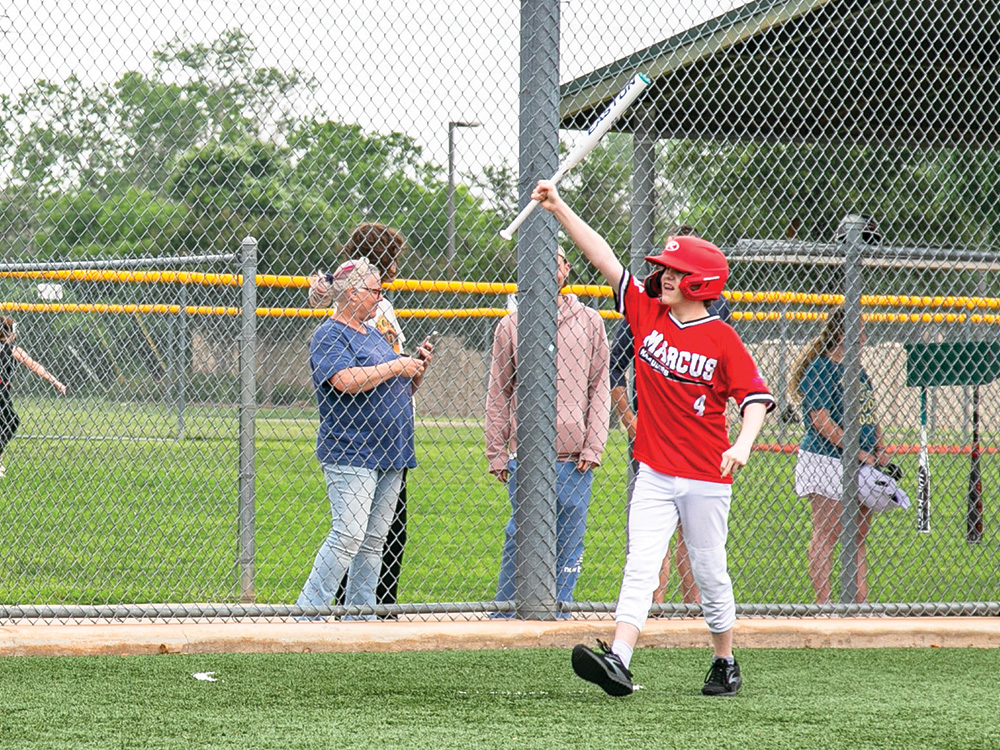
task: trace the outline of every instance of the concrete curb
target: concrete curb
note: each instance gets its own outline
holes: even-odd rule
[[[416,622],[252,623],[147,622],[106,624],[22,624],[0,627],[0,656],[64,656],[238,653],[381,652],[534,648],[566,648],[600,638],[610,641],[615,625],[609,621],[489,621],[459,622],[424,621]],[[735,637],[737,648],[992,648],[1000,646],[1000,618],[969,617],[965,618],[879,618],[745,619],[738,621]],[[701,619],[685,620],[649,620],[640,640],[641,647],[672,648],[707,648],[709,636]]]

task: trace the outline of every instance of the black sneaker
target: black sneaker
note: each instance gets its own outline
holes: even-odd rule
[[[572,652],[572,665],[575,673],[581,678],[599,686],[608,694],[614,696],[623,696],[631,694],[634,690],[631,673],[624,665],[619,656],[611,652],[607,644],[598,640],[599,652],[582,645],[576,645]]]
[[[735,696],[740,689],[742,681],[739,666],[735,661],[731,664],[724,659],[715,658],[706,676],[702,691],[705,696]]]

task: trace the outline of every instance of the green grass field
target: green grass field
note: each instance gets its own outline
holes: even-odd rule
[[[0,484],[0,600],[7,603],[72,604],[235,601],[238,594],[236,411],[193,406],[187,408],[184,440],[173,440],[177,422],[167,408],[77,404],[59,414],[49,402],[21,403],[22,433],[7,450],[8,475]],[[479,426],[428,422],[418,428],[418,468],[409,475],[409,537],[401,587],[402,602],[480,601],[492,599],[508,507],[505,489],[487,474]],[[993,455],[983,458],[986,536],[979,546],[964,542],[967,456],[933,455],[933,533],[916,534],[914,512],[891,512],[878,517],[870,539],[871,597],[880,602],[991,601],[996,599],[996,570],[1000,559],[993,492],[1000,484]],[[294,601],[329,524],[329,510],[313,446],[315,424],[311,409],[260,410],[258,417],[256,470],[256,586],[258,602],[287,603]],[[810,602],[812,597],[806,574],[806,552],[810,531],[807,506],[793,495],[794,454],[756,452],[736,483],[731,521],[730,564],[739,603]],[[577,589],[577,601],[614,601],[624,556],[626,446],[623,431],[614,430],[596,479],[588,526],[584,570]],[[101,440],[29,439],[27,434],[46,434],[38,425],[63,435],[90,434]],[[915,495],[916,455],[899,459],[908,475],[903,485]],[[165,439],[136,441],[124,438],[152,435]]]
[[[705,651],[639,649],[631,663],[641,689],[630,697],[614,699],[574,676],[565,650],[527,650],[382,654],[184,655],[133,657],[9,658],[0,660],[0,747],[7,749],[83,750],[224,748],[263,750],[350,748],[623,748],[717,748],[721,750],[860,749],[901,750],[992,750],[1000,745],[1000,715],[995,676],[1000,668],[1000,650],[945,649],[827,650],[744,650],[738,654],[745,675],[744,690],[734,698],[705,698],[698,692],[707,667]],[[214,672],[217,682],[195,680],[193,673]]]

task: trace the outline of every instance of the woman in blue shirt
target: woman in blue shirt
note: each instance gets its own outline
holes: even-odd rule
[[[819,335],[805,346],[792,375],[788,391],[794,400],[800,400],[805,432],[798,454],[795,473],[795,488],[797,496],[810,498],[813,529],[808,552],[809,574],[818,604],[831,602],[831,575],[835,547],[841,530],[842,452],[844,408],[844,309],[838,308],[830,313]],[[883,466],[889,463],[877,421],[874,394],[870,378],[862,368],[861,375],[860,424],[860,458],[863,463]],[[857,602],[867,601],[867,583],[866,538],[870,528],[870,509],[860,505],[858,524],[858,560]]]
[[[375,314],[382,292],[379,272],[364,259],[344,262],[332,276],[331,289],[337,311],[317,329],[310,346],[310,364],[319,407],[320,420],[316,452],[324,473],[332,516],[331,530],[316,555],[314,566],[296,602],[302,608],[329,607],[346,570],[345,605],[374,607],[382,551],[400,489],[404,469],[415,467],[413,392],[419,385],[431,357],[430,347],[424,344],[416,357],[401,356],[367,321]]]

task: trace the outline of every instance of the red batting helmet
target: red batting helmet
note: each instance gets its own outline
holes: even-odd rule
[[[646,256],[646,261],[656,265],[672,268],[686,274],[679,284],[680,291],[685,298],[693,300],[714,300],[721,296],[729,274],[729,267],[725,257],[718,247],[703,239],[691,236],[677,236],[669,239],[661,253],[654,256]],[[656,287],[660,280],[657,272]]]

